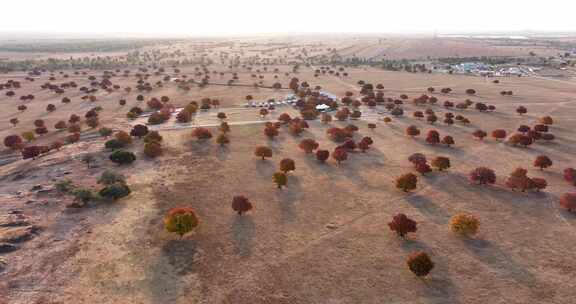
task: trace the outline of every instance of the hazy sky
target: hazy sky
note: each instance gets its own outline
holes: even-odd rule
[[[363,0],[286,0],[282,1],[268,0],[154,0],[90,0],[8,0],[3,2],[1,8],[3,13],[0,19],[0,31],[18,31],[111,33],[192,34],[232,34],[286,32],[432,32],[436,30],[444,32],[515,30],[576,31],[576,1],[570,0],[523,1],[511,0],[438,0],[430,1],[400,0],[396,1],[384,0],[371,1]]]

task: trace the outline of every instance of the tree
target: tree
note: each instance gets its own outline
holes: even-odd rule
[[[441,143],[449,147],[455,144],[454,140],[452,136],[447,135],[442,138]]]
[[[242,214],[247,212],[253,208],[252,204],[251,203],[246,197],[242,195],[237,195],[239,196],[234,196],[232,202],[232,209],[238,213],[238,215],[242,215]]]
[[[430,258],[426,253],[420,251],[412,254],[408,257],[407,262],[408,267],[416,276],[421,277],[428,275],[433,268],[434,268],[434,264]]]
[[[565,180],[566,181],[571,184],[571,185],[576,186],[576,169],[572,168],[567,168],[563,170],[563,176]]]
[[[136,160],[136,156],[132,152],[120,150],[116,150],[110,154],[109,158],[111,161],[120,165],[126,164],[130,164]]]
[[[344,148],[337,148],[333,151],[332,156],[333,158],[337,163],[339,165],[342,163],[340,162],[347,160],[348,156],[348,154]]]
[[[469,180],[473,183],[475,183],[481,185],[490,184],[494,184],[496,181],[496,176],[494,171],[488,168],[484,167],[479,167],[470,172],[469,176]]]
[[[263,161],[264,159],[268,157],[272,157],[273,154],[271,148],[264,146],[257,146],[254,153],[256,155],[254,156],[261,157]]]
[[[59,151],[62,148],[63,144],[62,142],[57,140],[58,141],[55,141],[50,144],[50,148],[51,150],[55,150]]]
[[[19,122],[18,118],[11,118],[9,122],[13,125],[14,128]]]
[[[217,118],[221,120],[225,120],[227,117],[227,116],[224,112],[220,112],[217,114]]]
[[[450,230],[458,235],[469,236],[475,235],[477,232],[480,224],[479,220],[475,217],[471,215],[461,213],[452,217],[450,221]]]
[[[90,168],[92,163],[95,161],[95,156],[93,154],[89,153],[84,153],[81,157],[81,161],[86,164],[87,168]]]
[[[493,130],[491,134],[493,138],[497,140],[498,141],[503,139],[506,138],[507,134],[507,132],[505,130],[501,129],[495,129],[497,130]]]
[[[268,138],[273,140],[279,133],[277,128],[273,126],[268,126],[264,128],[264,133]]]
[[[446,169],[450,168],[451,164],[450,163],[450,159],[447,157],[438,156],[431,161],[431,165],[436,168],[440,171],[446,170]]]
[[[411,173],[408,173],[401,176],[396,179],[396,187],[401,190],[405,192],[416,189],[417,183],[417,176]]]
[[[437,130],[431,130],[427,132],[426,142],[433,145],[440,143],[440,136]]]
[[[487,136],[487,133],[485,131],[481,130],[475,130],[477,131],[473,132],[473,136],[478,139],[480,140],[484,140],[482,139]]]
[[[130,133],[130,135],[134,137],[138,137],[140,139],[144,136],[148,134],[149,131],[147,126],[140,124],[136,124],[132,129]]]
[[[80,133],[73,133],[67,136],[66,135],[65,141],[69,144],[71,144],[79,141],[80,139]]]
[[[279,164],[280,168],[280,171],[284,172],[286,174],[290,171],[294,171],[295,169],[295,164],[294,160],[287,158],[283,159],[282,159]]]
[[[278,189],[281,189],[282,187],[287,185],[287,176],[285,173],[281,172],[278,172],[274,173],[272,178],[274,183],[277,185]]]
[[[406,128],[406,134],[411,137],[414,138],[414,137],[419,135],[420,133],[420,131],[416,126],[412,125]]]
[[[212,133],[207,129],[202,127],[198,127],[194,129],[192,133],[192,136],[197,138],[198,141],[203,141],[212,138]]]
[[[9,135],[4,138],[4,145],[9,148],[14,150],[22,148],[23,144],[22,139],[20,136],[16,135]]]
[[[414,153],[408,157],[408,161],[409,161],[414,165],[416,165],[420,163],[427,163],[427,160],[424,154],[420,153]]]
[[[35,138],[34,132],[28,131],[26,131],[21,134],[24,139],[28,142],[32,142]]]
[[[316,158],[319,162],[324,163],[329,158],[330,154],[331,153],[327,150],[317,150],[316,153]]]
[[[566,193],[561,196],[560,197],[559,203],[560,207],[570,212],[576,212],[576,193]]]
[[[424,175],[427,173],[432,172],[432,170],[430,166],[426,163],[419,163],[415,164],[415,170],[422,175]]]
[[[222,122],[220,125],[219,129],[221,133],[226,134],[230,132],[230,127],[228,123],[226,122]]]
[[[186,234],[194,230],[199,224],[199,220],[196,214],[192,208],[186,207],[181,207],[177,208],[173,208],[168,211],[164,218],[164,224],[165,228],[168,232],[177,233],[181,237]]]
[[[299,144],[299,148],[303,150],[306,154],[311,153],[319,147],[319,144],[313,139],[303,139]]]
[[[545,125],[553,125],[554,121],[553,121],[552,117],[548,116],[544,116],[539,119],[540,123],[544,124]]]
[[[219,134],[216,139],[216,143],[222,146],[223,146],[230,143],[230,139],[229,138],[226,134],[222,133],[223,134]]]
[[[417,223],[413,220],[409,218],[405,215],[401,213],[394,216],[392,221],[388,223],[390,230],[396,232],[398,236],[404,238],[406,237],[407,233],[412,232],[412,233],[417,231]]]
[[[123,131],[119,131],[115,134],[115,138],[124,145],[127,145],[132,143],[132,139],[130,135],[127,132]]]
[[[160,143],[155,141],[147,142],[144,146],[144,154],[149,157],[154,158],[159,156],[163,153],[161,144]]]
[[[34,159],[40,155],[41,153],[41,147],[39,146],[26,146],[28,147],[24,147],[21,151],[22,157],[24,159],[28,159],[30,158]]]
[[[517,106],[516,112],[520,115],[526,114],[527,112],[527,108],[523,106],[519,106],[518,108]]]
[[[284,124],[286,124],[290,123],[292,119],[289,114],[285,113],[282,113],[278,118],[278,120]]]
[[[548,157],[544,155],[538,155],[534,161],[534,167],[537,167],[541,169],[539,170],[542,170],[549,167],[553,164],[552,160]]]

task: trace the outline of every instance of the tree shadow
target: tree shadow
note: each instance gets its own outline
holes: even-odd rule
[[[436,223],[441,225],[446,224],[450,216],[446,211],[436,204],[429,199],[421,195],[416,193],[405,197],[404,200],[409,203],[412,207],[416,208],[421,213],[429,218]]]
[[[280,210],[281,214],[281,220],[284,222],[294,222],[297,218],[297,213],[295,209],[295,204],[302,199],[303,195],[302,188],[299,180],[296,176],[288,175],[288,180],[287,187],[280,189],[276,189],[276,196],[279,203]]]
[[[488,240],[476,239],[464,239],[463,242],[465,248],[477,259],[490,267],[499,274],[507,278],[511,278],[518,283],[531,289],[538,287],[540,283],[534,275],[528,270],[526,266],[519,263],[507,253],[494,243]]]
[[[253,240],[255,236],[255,225],[253,220],[250,215],[245,215],[241,216],[239,215],[234,217],[231,228],[233,241],[235,248],[235,253],[243,257],[247,257],[251,255],[252,251],[253,244]]]

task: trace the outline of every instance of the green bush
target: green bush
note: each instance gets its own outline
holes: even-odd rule
[[[114,200],[116,200],[129,195],[131,192],[131,190],[126,184],[118,182],[107,186],[103,188],[99,191],[99,195],[102,197],[107,198]]]
[[[55,185],[56,190],[60,193],[69,193],[76,188],[74,184],[71,180],[67,179],[65,179],[57,182]]]
[[[124,144],[120,141],[117,139],[111,139],[105,142],[105,148],[110,149],[114,149],[112,150],[123,148],[124,146]]]
[[[125,185],[125,176],[121,174],[118,174],[114,172],[110,171],[106,170],[108,171],[103,172],[98,181],[99,184],[107,185],[111,185],[117,183],[124,183]]]
[[[136,156],[132,152],[120,150],[115,150],[109,157],[109,159],[113,162],[121,165],[124,164],[129,164],[135,161],[136,160]]]
[[[90,189],[82,188],[76,188],[72,193],[72,194],[75,198],[75,200],[83,203],[87,203],[88,202],[94,198],[94,194],[93,193]]]

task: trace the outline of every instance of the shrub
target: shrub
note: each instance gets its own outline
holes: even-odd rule
[[[261,157],[263,161],[264,160],[268,157],[272,157],[272,151],[269,147],[263,146],[257,146],[254,153],[256,155],[254,156]]]
[[[278,189],[281,189],[282,187],[287,185],[287,177],[285,173],[281,172],[278,172],[274,173],[272,178],[274,183],[277,185]]]
[[[125,146],[122,142],[117,139],[111,139],[105,142],[105,148],[114,150],[117,149],[123,148]]]
[[[110,154],[109,158],[111,161],[120,165],[126,164],[130,164],[136,160],[136,156],[132,152],[120,150],[116,150],[111,154]]]
[[[447,157],[437,156],[439,157],[434,158],[431,162],[432,167],[436,168],[440,171],[446,170],[447,169],[451,167],[450,159]]]
[[[52,142],[50,145],[50,149],[53,150],[60,150],[62,148],[63,144],[62,142],[57,140],[57,141]]]
[[[191,121],[192,119],[192,113],[189,111],[185,109],[182,109],[176,116],[176,118],[177,122],[182,123],[187,123]]]
[[[186,234],[194,230],[199,224],[199,220],[193,209],[188,207],[181,207],[179,208],[173,208],[168,211],[164,218],[164,224],[165,228],[168,232],[177,233],[181,237]]]
[[[434,268],[434,264],[430,258],[426,253],[422,252],[415,252],[408,257],[407,262],[408,267],[416,276],[420,277],[428,275],[433,268]]]
[[[201,141],[206,140],[212,138],[212,133],[207,129],[202,127],[198,127],[194,129],[192,133],[192,136],[197,138],[197,140]]]
[[[480,224],[479,220],[475,217],[471,215],[465,214],[457,214],[451,218],[450,223],[450,230],[455,233],[460,235],[469,236],[476,234]]]
[[[144,154],[148,157],[154,158],[160,156],[163,152],[161,144],[159,142],[151,141],[153,142],[149,142],[144,145]]]
[[[238,215],[242,215],[242,214],[247,212],[253,208],[252,204],[251,203],[245,196],[240,195],[238,196],[234,196],[232,202],[232,209],[238,213]]]
[[[566,193],[561,196],[559,201],[560,207],[570,212],[576,212],[576,193]]]
[[[544,189],[548,186],[548,184],[546,180],[542,178],[531,178],[532,181],[537,192]]]
[[[114,200],[117,200],[123,197],[127,196],[131,193],[131,189],[126,184],[122,182],[117,182],[119,183],[110,184],[106,186],[99,191],[99,195],[102,197]]]
[[[278,120],[284,124],[286,124],[290,123],[292,119],[289,114],[285,113],[281,114],[278,118]]]
[[[140,124],[136,124],[132,129],[130,133],[130,135],[134,137],[138,137],[139,139],[148,134],[149,131],[147,126]]]
[[[534,161],[534,167],[537,167],[541,169],[539,170],[542,170],[549,167],[553,164],[552,160],[548,157],[544,155],[538,155]]]
[[[329,158],[330,154],[331,153],[327,150],[317,150],[316,153],[316,158],[319,162],[323,163]]]
[[[403,214],[397,214],[390,223],[388,223],[390,230],[391,230],[397,233],[397,235],[403,238],[410,232],[416,232],[417,230],[417,223]]]
[[[411,173],[408,173],[401,176],[396,179],[396,187],[401,190],[405,192],[416,189],[417,183],[417,176]]]
[[[118,183],[125,183],[126,179],[124,175],[120,174],[107,170],[101,174],[101,175],[98,180],[98,184],[109,185],[115,184]]]
[[[284,172],[285,174],[289,172],[290,171],[294,171],[295,169],[295,164],[294,160],[287,158],[281,160],[279,165],[280,167],[280,171]]]
[[[481,185],[490,184],[494,184],[496,181],[496,176],[494,171],[488,168],[484,167],[479,167],[470,172],[469,176],[469,180],[473,183],[479,184]]]

